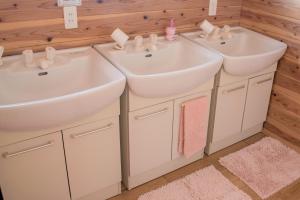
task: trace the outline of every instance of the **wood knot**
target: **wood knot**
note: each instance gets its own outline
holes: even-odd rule
[[[54,39],[52,37],[48,37],[47,40],[49,42],[50,42]]]

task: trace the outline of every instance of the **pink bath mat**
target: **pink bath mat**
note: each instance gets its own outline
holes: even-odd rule
[[[237,176],[256,192],[260,197],[264,199],[270,196],[299,178],[300,178],[300,154],[278,141],[270,137],[266,137],[256,143],[242,149],[234,153],[228,155],[220,159],[219,162],[230,171]]]
[[[249,196],[240,190],[235,186],[228,180],[217,170],[212,166],[210,166],[195,172],[183,178],[170,183],[160,188],[147,193],[140,196],[137,200],[252,200]]]

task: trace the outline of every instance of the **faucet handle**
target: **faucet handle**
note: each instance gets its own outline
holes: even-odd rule
[[[56,49],[52,47],[46,47],[45,52],[46,50],[46,57],[48,61],[50,61],[51,64],[52,62],[53,64],[54,60],[56,53]]]
[[[135,49],[136,51],[140,51],[144,49],[143,41],[143,37],[139,35],[137,35],[137,37],[136,35],[134,39],[135,43]]]
[[[158,39],[158,35],[156,34],[150,34],[149,37],[150,43],[148,44],[150,44],[149,48],[154,51],[157,50],[157,45],[156,47]]]
[[[209,35],[208,39],[211,40],[216,40],[220,38],[222,36],[220,35],[221,29],[219,27],[215,27],[215,28],[211,34]]]
[[[24,50],[22,53],[25,59],[25,66],[28,67],[32,67],[33,65],[33,51],[31,50]]]
[[[1,58],[2,58],[4,51],[4,47],[2,46],[0,46],[0,66],[3,65],[3,62]]]
[[[233,37],[231,31],[231,27],[227,25],[225,25],[222,30],[222,38],[225,39],[229,39]]]
[[[228,25],[224,25],[223,30],[224,33],[229,33],[231,31],[231,27]]]
[[[157,43],[158,39],[158,35],[156,34],[150,34],[150,36],[149,34],[150,42],[153,46],[154,45]]]
[[[40,67],[42,69],[47,69],[49,67],[50,61],[47,59],[42,59],[40,62],[39,68]]]

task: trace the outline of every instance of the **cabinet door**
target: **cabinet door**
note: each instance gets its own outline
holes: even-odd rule
[[[271,74],[268,74],[256,77],[249,80],[248,90],[245,110],[244,117],[243,126],[243,130],[246,130],[258,124],[263,123],[266,119],[269,104],[272,87],[273,81],[274,73],[269,73]]]
[[[173,160],[183,155],[179,153],[178,152],[178,147],[179,131],[180,123],[181,107],[182,103],[183,103],[189,100],[199,98],[207,98],[207,103],[208,101],[207,108],[202,115],[204,116],[203,127],[206,131],[207,133],[208,122],[210,105],[211,91],[209,91],[209,92],[187,96],[182,98],[176,99],[174,103],[174,112],[173,131],[172,150],[172,160]]]
[[[240,132],[242,127],[242,123],[245,103],[247,90],[247,86],[248,80],[240,82],[221,87],[218,88],[217,102],[216,104],[215,117],[213,134],[212,141],[215,142],[229,137]]]
[[[172,127],[173,115],[173,101],[165,103],[129,113],[129,134],[130,168],[130,175],[133,176],[148,170],[152,169],[161,165],[171,160]]]
[[[1,148],[0,149],[0,176],[1,188],[5,200],[66,200],[70,199],[64,153],[61,133],[55,133],[28,140]]]
[[[103,188],[117,183],[121,181],[120,141],[119,136],[119,124],[118,118],[111,118],[105,120],[99,121],[69,129],[63,131],[66,157],[71,193],[72,199],[77,199]]]

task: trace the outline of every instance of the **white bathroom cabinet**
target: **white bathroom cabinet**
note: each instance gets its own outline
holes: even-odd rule
[[[247,99],[245,107],[243,125],[242,129],[247,130],[256,125],[266,120],[267,114],[270,98],[272,88],[274,73],[270,73],[270,74],[263,75],[249,79],[249,82],[247,95]]]
[[[172,145],[172,133],[173,111],[173,102],[167,102],[161,104],[135,111],[129,113],[129,139],[130,165],[130,171],[132,176],[133,176],[152,169],[161,165],[167,162],[171,161],[171,152],[170,152]]]
[[[68,184],[67,173],[65,165],[65,161],[62,138],[60,132],[58,132],[13,144],[0,148],[1,157],[0,158],[0,170],[1,188],[5,200],[42,200],[40,199],[47,200],[66,200],[70,199]]]
[[[110,187],[121,180],[121,165],[119,135],[119,123],[118,118],[109,118],[107,119],[87,124],[81,126],[63,130],[63,134],[67,166],[72,199],[80,199],[80,198],[98,191],[100,189]]]
[[[0,179],[1,189],[4,196],[4,200],[63,200],[103,200],[121,193],[121,171],[120,142],[119,125],[120,103],[117,101],[93,116],[75,123],[55,128],[56,132],[47,134],[53,130],[46,130],[34,132],[8,133],[4,133],[0,132],[0,139],[3,143],[0,146]],[[2,139],[5,139],[5,144]]]
[[[216,106],[215,118],[214,125],[213,141],[220,141],[233,135],[240,132],[242,124],[245,104],[247,91],[247,81],[242,81],[221,87],[219,87],[217,97],[218,95]]]
[[[122,168],[123,181],[128,189],[130,189],[149,181],[190,163],[203,157],[204,148],[190,158],[187,158],[177,152],[178,145],[180,112],[181,104],[189,100],[197,98],[207,98],[208,102],[207,109],[204,111],[206,118],[203,123],[206,128],[208,125],[209,111],[211,95],[211,91],[213,87],[214,80],[212,79],[203,85],[198,87],[191,91],[184,94],[169,97],[157,98],[147,98],[136,95],[127,87],[121,99],[121,126]]]
[[[244,77],[230,75],[222,70],[217,77],[217,83],[214,91],[213,106],[212,112],[213,114],[212,118],[210,119],[209,138],[206,149],[207,154],[213,153],[261,131],[263,127],[263,124],[266,119],[272,87],[274,72],[276,69],[276,65],[274,65],[269,68],[259,73]]]

